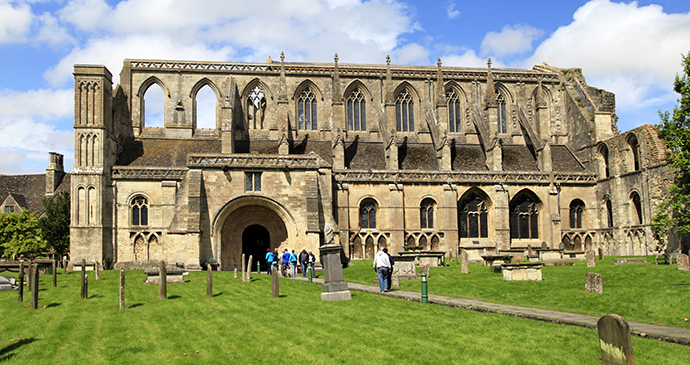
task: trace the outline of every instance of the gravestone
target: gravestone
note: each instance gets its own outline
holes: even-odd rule
[[[587,250],[586,256],[587,262],[587,266],[588,268],[592,268],[596,267],[596,257],[594,251],[590,251],[592,250],[588,251]]]
[[[167,297],[167,273],[165,261],[161,261],[160,263],[159,276],[159,299],[163,300],[168,298]]]
[[[119,309],[124,311],[125,307],[125,264],[121,262],[120,267],[120,292]]]
[[[0,291],[9,291],[14,290],[14,286],[13,284],[14,278],[10,278],[2,276],[0,276]]]
[[[598,321],[597,326],[601,350],[602,362],[607,365],[630,365],[635,364],[634,356],[629,325],[623,318],[614,314],[602,316]]]
[[[277,298],[279,297],[279,285],[278,274],[277,270],[273,270],[271,274],[271,281],[272,297]]]
[[[548,246],[546,242],[544,241],[543,240],[541,247],[541,249],[545,250],[548,249]]]
[[[253,255],[250,255],[248,260],[247,263],[245,278],[246,283],[251,281],[251,270]]]
[[[604,260],[604,253],[602,248],[598,248],[599,260]]]
[[[207,297],[212,297],[213,293],[212,286],[212,270],[209,268],[207,271]]]
[[[344,280],[340,255],[340,251],[343,249],[341,245],[332,244],[319,247],[324,273],[324,278],[323,291],[320,298],[324,301],[332,301],[351,300],[351,293],[348,289],[347,283]]]
[[[429,270],[430,266],[429,264],[425,264],[420,267],[420,277],[422,274],[426,274],[427,278],[429,277]]]
[[[601,274],[595,273],[587,273],[586,280],[586,293],[590,293],[603,294],[603,278]]]
[[[469,274],[468,255],[467,251],[465,249],[461,249],[460,253],[461,259],[461,274]]]
[[[688,255],[684,254],[680,254],[677,258],[677,269],[683,271],[690,271],[689,260],[689,259]]]
[[[559,243],[559,250],[563,251],[564,249],[564,245],[561,241],[561,243]]]

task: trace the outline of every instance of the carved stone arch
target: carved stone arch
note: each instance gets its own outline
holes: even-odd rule
[[[476,194],[486,202],[487,206],[487,208],[491,207],[493,203],[492,202],[491,198],[489,196],[484,190],[477,186],[472,186],[464,192],[460,198],[459,197],[458,201],[461,202],[466,199],[470,194],[474,193]]]
[[[414,86],[407,81],[403,81],[394,89],[393,96],[395,100],[399,93],[403,90],[407,90],[411,94],[412,98],[415,103],[415,111],[419,110],[419,108],[421,101],[420,95]]]
[[[451,89],[455,91],[460,97],[460,101],[466,105],[468,102],[467,94],[460,84],[459,85],[456,81],[452,80],[452,81],[447,82],[444,87],[444,91],[447,92]]]
[[[511,203],[512,202],[518,197],[526,194],[527,195],[535,201],[539,206],[540,209],[543,205],[542,201],[537,194],[532,191],[531,189],[527,188],[523,188],[515,194],[513,196],[511,199]]]
[[[366,200],[373,200],[377,206],[378,207],[380,207],[381,206],[379,200],[373,195],[364,195],[358,199],[357,207],[361,206],[362,203]]]
[[[597,157],[596,157],[599,162],[599,174],[601,179],[605,178],[609,178],[611,176],[610,163],[610,155],[608,145],[604,142],[600,142],[597,148]]]
[[[249,95],[254,88],[258,86],[264,94],[267,99],[273,100],[274,98],[271,90],[266,83],[261,80],[261,79],[257,77],[251,80],[244,88],[241,94],[241,99],[242,97],[243,103],[249,96]]]
[[[502,95],[507,105],[511,105],[515,104],[515,100],[512,94],[509,90],[503,83],[499,82],[495,82],[494,85],[494,89],[496,93]]]
[[[544,95],[543,94],[543,99],[547,104],[547,105],[551,103],[553,100],[553,95],[550,89],[544,85],[540,85],[536,85],[531,94],[533,99],[535,99],[541,87],[541,91]],[[535,105],[536,107],[536,102]]]
[[[640,145],[638,136],[633,132],[629,132],[626,137],[626,141],[629,147],[629,152],[627,153],[628,157],[631,161],[629,169],[631,171],[639,171],[641,167],[641,161],[642,163]]]
[[[169,90],[165,84],[165,83],[155,76],[151,76],[142,83],[139,88],[136,95],[143,100],[145,94],[148,89],[151,85],[156,84],[163,90],[164,94],[167,98],[170,98],[170,94]]]
[[[491,237],[493,230],[488,228],[493,226],[493,214],[489,214],[492,203],[488,195],[480,188],[475,186],[468,189],[458,200],[458,232],[460,239],[472,239],[487,238]],[[478,198],[482,203],[477,202]]]
[[[537,240],[540,236],[540,221],[545,214],[541,214],[543,209],[542,206],[542,201],[529,187],[521,190],[512,197],[509,204],[510,230],[511,240],[522,239]]]
[[[214,82],[206,77],[203,78],[196,82],[192,88],[189,95],[192,100],[196,100],[197,93],[205,86],[209,86],[213,90],[216,95],[217,101],[218,102],[222,101],[223,97],[222,92],[216,85]]]
[[[354,88],[359,88],[360,90],[364,95],[368,102],[369,101],[373,101],[373,96],[367,87],[360,80],[356,79],[355,78],[345,89],[343,95],[343,100],[347,100],[348,97]]]
[[[134,261],[139,262],[143,262],[149,260],[146,256],[148,243],[146,238],[144,232],[140,232],[135,235],[132,240],[132,252],[134,259]]]
[[[323,102],[324,99],[323,94],[319,87],[312,81],[310,79],[306,79],[301,83],[298,86],[295,90],[295,91],[293,95],[293,100],[297,100],[302,92],[305,88],[310,87],[312,90],[316,95],[318,100],[322,102]]]

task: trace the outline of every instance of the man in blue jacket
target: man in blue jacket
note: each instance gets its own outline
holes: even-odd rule
[[[270,249],[267,249],[266,257],[267,267],[267,274],[271,276],[273,263],[275,259],[275,257],[273,253]]]

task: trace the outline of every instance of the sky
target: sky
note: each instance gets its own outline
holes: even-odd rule
[[[124,59],[161,59],[202,61],[265,62],[268,55],[277,60],[283,51],[288,62],[332,62],[334,54],[338,54],[340,63],[384,63],[389,54],[392,64],[434,65],[440,57],[444,66],[486,67],[487,59],[492,58],[492,67],[531,69],[534,65],[545,61],[554,66],[581,68],[588,84],[616,93],[618,124],[620,132],[645,124],[658,124],[658,110],[672,110],[679,96],[671,90],[675,76],[682,71],[681,56],[690,52],[690,0],[620,2],[605,0],[578,1],[528,0],[515,1],[409,0],[242,0],[57,0],[0,0],[0,156],[0,174],[45,173],[49,150],[65,154],[65,170],[70,171],[73,165],[73,64],[103,64],[110,70],[116,84]]]

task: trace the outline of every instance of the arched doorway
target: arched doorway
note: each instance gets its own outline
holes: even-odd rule
[[[242,236],[242,252],[245,256],[245,259],[248,259],[250,255],[253,256],[252,265],[254,265],[258,260],[260,263],[260,270],[263,271],[267,269],[265,259],[266,252],[270,247],[270,233],[266,228],[258,224],[254,224],[244,229]],[[252,266],[252,269],[256,270],[256,266]]]

